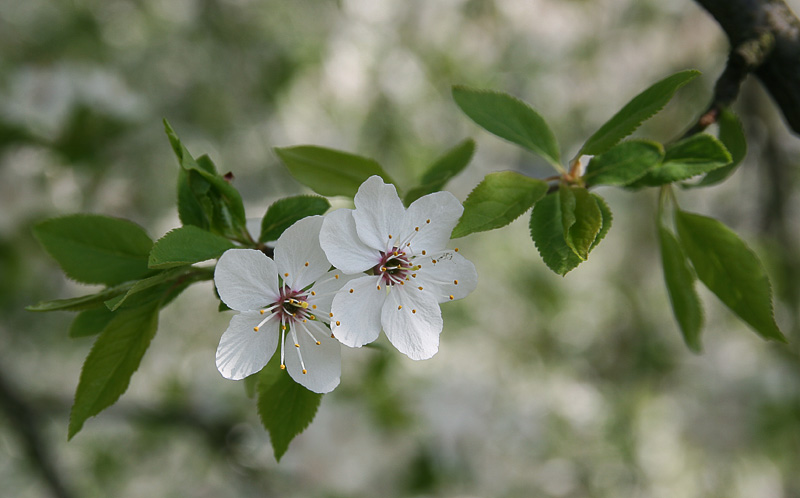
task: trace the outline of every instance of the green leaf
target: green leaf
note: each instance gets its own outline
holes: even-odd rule
[[[165,129],[182,171],[179,175],[178,192],[178,209],[182,223],[197,226],[204,229],[208,229],[220,235],[238,240],[242,238],[246,228],[246,218],[243,203],[239,192],[223,177],[218,174],[216,168],[210,158],[204,154],[195,160],[180,140],[168,122],[164,120]]]
[[[735,170],[744,158],[747,152],[746,138],[742,124],[734,113],[728,109],[724,109],[718,119],[719,129],[718,135],[719,139],[731,155],[731,162],[727,165],[711,171],[705,175],[704,179],[691,187],[703,187],[718,184],[730,176]]]
[[[635,131],[643,121],[647,120],[661,110],[671,99],[678,89],[699,75],[700,71],[692,70],[687,70],[672,75],[656,83],[636,96],[628,103],[587,140],[578,155],[598,155],[608,150],[621,140]]]
[[[258,412],[263,425],[269,433],[276,460],[280,460],[287,450],[290,442],[310,424],[316,414],[322,395],[310,391],[293,381],[287,371],[279,368],[279,358],[276,354],[258,375]]]
[[[611,210],[603,198],[596,194],[592,194],[592,196],[595,200],[601,213],[602,219],[601,227],[589,250],[591,252],[608,233],[612,225],[613,217]]]
[[[70,417],[68,436],[69,440],[80,431],[85,421],[115,403],[128,387],[132,375],[138,368],[142,358],[157,329],[159,302],[154,302],[145,306],[118,311],[96,341],[83,366]]]
[[[24,308],[28,311],[42,312],[55,311],[81,311],[101,307],[105,301],[125,293],[136,283],[134,282],[127,282],[123,284],[105,289],[97,293],[74,298],[54,300],[41,302],[35,305],[31,305]]]
[[[665,226],[659,226],[658,231],[665,282],[675,318],[676,318],[686,344],[692,351],[699,353],[702,349],[700,335],[703,324],[703,312],[701,303],[695,288],[696,276],[676,237]]]
[[[658,186],[687,179],[697,175],[711,171],[730,163],[731,157],[724,145],[711,135],[703,134],[697,134],[683,140],[668,148],[662,164],[650,170],[631,187],[650,186]]]
[[[148,264],[150,268],[164,269],[179,266],[188,265],[198,262],[219,258],[225,251],[235,246],[228,239],[191,225],[188,225],[171,231],[156,242],[150,252]]]
[[[567,186],[562,183],[559,187],[563,232],[567,246],[582,260],[586,260],[596,238],[602,226],[603,220],[602,213],[595,198],[585,188],[574,186]]]
[[[558,144],[554,135],[544,119],[526,103],[510,95],[504,93],[472,89],[461,86],[454,86],[452,91],[455,102],[467,116],[484,129],[504,139],[521,146],[543,157],[559,171],[563,170],[560,161],[560,154]]]
[[[547,183],[536,179],[530,178],[515,172],[506,171],[487,174],[481,183],[476,186],[464,202],[464,212],[452,233],[453,238],[461,237],[472,233],[500,228],[512,222],[546,194],[548,187]]]
[[[787,342],[774,320],[770,282],[762,264],[754,252],[731,230],[723,224],[714,219],[678,210],[676,214],[676,222],[681,245],[691,261],[700,280],[727,306],[754,329],[763,338]]]
[[[135,303],[136,307],[153,300],[160,299],[166,289],[160,285],[186,274],[186,268],[173,268],[175,269],[163,271],[151,277],[138,281],[124,294],[115,297],[105,302],[107,307],[111,312],[115,311],[125,302],[134,295],[149,291],[147,296],[139,296],[140,300]]]
[[[93,336],[102,332],[115,316],[114,313],[105,307],[100,307],[93,309],[84,311],[78,314],[73,321],[70,327],[68,336],[73,338]]]
[[[371,159],[340,151],[314,146],[294,146],[296,147],[276,148],[274,150],[287,167],[290,173],[296,180],[310,188],[317,193],[324,196],[346,196],[352,198],[357,192],[359,187],[365,180],[374,175],[380,176],[387,183],[393,183],[389,176],[377,162]]]
[[[561,209],[560,191],[546,196],[535,204],[531,215],[530,224],[531,236],[542,258],[547,266],[556,273],[563,276],[576,267],[582,262],[578,255],[568,246],[564,237],[564,232]]]
[[[79,214],[46,220],[34,226],[33,231],[35,236],[47,252],[56,260],[67,275],[74,280],[85,283],[113,285],[145,276],[149,271],[147,267],[147,257],[152,246],[152,242],[142,228],[130,221],[98,215]]]
[[[468,139],[460,143],[438,159],[431,165],[423,176],[419,186],[410,190],[405,197],[404,202],[407,207],[418,198],[431,193],[442,190],[449,180],[462,171],[468,164],[474,154],[475,146],[475,141]]]
[[[296,222],[305,217],[324,214],[330,207],[328,200],[322,197],[301,195],[281,199],[272,204],[268,209],[262,220],[261,227],[261,233],[259,237],[259,242],[264,242],[277,240],[284,231]]]
[[[587,186],[602,185],[624,186],[636,181],[661,162],[664,156],[664,150],[661,145],[655,142],[640,140],[632,140],[618,144],[602,154],[593,157],[590,161],[583,177]]]

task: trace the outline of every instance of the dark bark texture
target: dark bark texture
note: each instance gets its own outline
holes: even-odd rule
[[[728,106],[736,99],[741,82],[751,72],[757,76],[780,108],[789,126],[796,134],[800,134],[800,21],[783,0],[695,0],[715,18],[725,32],[731,44],[731,50],[727,67],[717,82],[714,101],[709,112],[709,118],[714,119],[718,110]]]

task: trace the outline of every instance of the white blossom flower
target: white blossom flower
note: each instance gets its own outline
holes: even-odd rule
[[[356,210],[340,209],[326,215],[320,235],[320,244],[331,263],[346,274],[368,273],[350,281],[334,297],[331,310],[333,315],[331,326],[334,336],[347,346],[359,347],[375,340],[383,329],[391,343],[400,351],[415,360],[431,358],[438,350],[439,337],[443,326],[439,303],[465,297],[477,286],[477,275],[473,264],[459,254],[457,249],[445,249],[452,231],[463,211],[461,203],[449,192],[438,192],[421,197],[405,209],[393,185],[384,183],[380,177],[372,176],[361,185],[354,199]]]
[[[331,391],[339,384],[341,371],[340,343],[332,338],[330,330],[322,322],[329,323],[331,302],[335,293],[348,279],[338,271],[329,271],[330,265],[319,245],[319,234],[323,219],[320,215],[300,219],[286,230],[276,242],[274,261],[260,251],[251,249],[230,249],[221,256],[215,269],[215,283],[220,297],[225,304],[239,313],[232,317],[229,327],[222,336],[216,354],[216,364],[221,374],[228,379],[238,380],[261,370],[273,355],[280,342],[281,369],[286,369],[294,380],[314,392],[322,393]],[[286,351],[286,341],[294,351]]]

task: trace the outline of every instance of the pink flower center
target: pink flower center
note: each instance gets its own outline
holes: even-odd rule
[[[380,282],[389,285],[394,285],[408,279],[408,275],[412,272],[413,268],[408,255],[397,247],[393,247],[391,251],[387,252],[381,251],[381,258],[379,262],[373,269],[373,273],[380,276]]]

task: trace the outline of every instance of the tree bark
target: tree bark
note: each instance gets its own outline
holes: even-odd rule
[[[781,110],[789,126],[796,134],[800,134],[800,21],[783,0],[694,0],[713,16],[725,32],[731,44],[728,66],[718,81],[711,110],[729,106],[736,98],[741,81],[752,72],[761,81]]]

